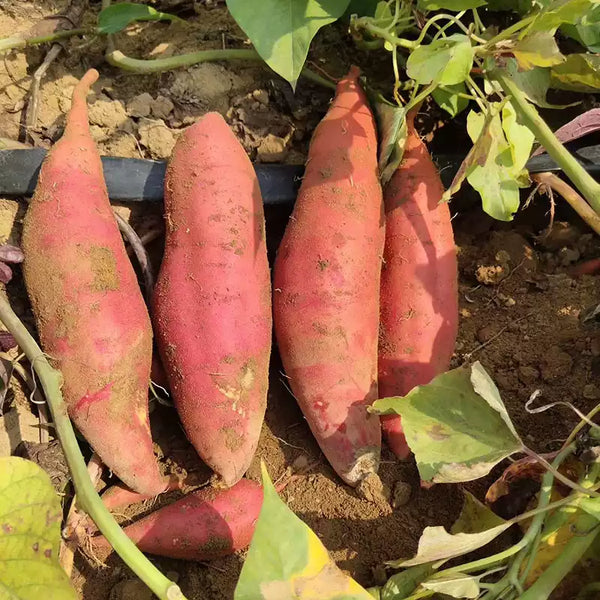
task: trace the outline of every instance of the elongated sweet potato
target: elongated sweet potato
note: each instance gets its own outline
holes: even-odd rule
[[[188,437],[201,458],[231,486],[243,476],[255,453],[265,412],[272,327],[270,278],[266,250],[263,205],[257,178],[247,155],[221,116],[210,112],[184,132],[176,144],[165,180],[166,248],[154,296],[154,321],[158,344],[176,406]]]
[[[378,470],[381,437],[379,419],[367,413],[367,405],[377,398],[377,346],[379,315],[379,289],[383,242],[383,217],[382,194],[377,172],[377,144],[374,120],[358,80],[359,70],[354,68],[338,85],[336,96],[327,114],[317,128],[311,142],[306,170],[295,206],[277,255],[274,270],[274,313],[276,337],[285,370],[292,390],[322,450],[338,474],[350,485],[356,485],[366,475]]]
[[[158,510],[123,529],[129,537],[143,552],[174,558],[202,561],[229,555],[248,546],[251,540],[262,504],[263,495],[261,486],[251,480],[243,479],[231,488],[224,490],[205,488],[187,495],[181,499]],[[105,537],[91,538],[97,547],[110,547]]]
[[[381,314],[379,356],[379,397],[404,395],[417,385],[426,384],[435,376],[447,370],[453,353],[457,334],[458,314],[456,253],[449,209],[447,203],[439,204],[444,191],[438,172],[425,146],[414,127],[414,113],[409,113],[407,120],[408,132],[403,162],[383,190],[386,215],[386,239],[381,284]],[[406,458],[410,452],[403,433],[400,416],[382,416],[384,434],[391,448],[399,458]]]
[[[132,266],[129,260],[109,202],[99,155],[90,134],[87,119],[86,93],[99,74],[90,69],[75,88],[64,135],[53,147],[42,166],[38,184],[25,218],[22,244],[25,256],[24,275],[43,348],[62,372],[64,379],[63,392],[71,418],[102,460],[130,487],[141,492],[155,494],[164,488],[153,452],[148,416],[148,389],[152,351],[152,334],[149,316]]]

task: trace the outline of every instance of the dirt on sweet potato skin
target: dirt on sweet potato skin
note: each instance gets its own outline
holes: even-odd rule
[[[578,419],[568,409],[556,408],[530,416],[523,405],[535,389],[543,391],[538,403],[568,400],[584,412],[594,406],[600,393],[600,331],[581,316],[598,303],[600,287],[596,277],[570,278],[566,272],[571,263],[600,256],[600,245],[574,214],[557,200],[556,224],[550,236],[543,237],[549,220],[547,199],[539,198],[512,224],[497,224],[459,197],[451,205],[459,259],[460,325],[454,367],[468,357],[480,360],[496,381],[512,419],[527,444],[539,451],[554,450]],[[230,63],[207,64],[156,75],[129,75],[104,63],[100,38],[87,45],[76,39],[64,42],[67,50],[51,65],[41,87],[39,120],[32,133],[37,146],[48,147],[61,135],[71,87],[87,66],[99,67],[101,79],[90,99],[92,132],[103,155],[156,158],[167,157],[180,131],[210,109],[223,113],[253,160],[303,164],[312,131],[327,109],[331,93],[300,80],[295,97],[283,83],[255,64]],[[260,459],[264,460],[274,481],[289,481],[281,497],[315,531],[340,566],[365,586],[383,583],[382,562],[412,555],[423,527],[430,525],[451,525],[461,508],[461,486],[441,484],[422,491],[413,460],[399,464],[384,447],[380,472],[385,488],[411,498],[387,512],[341,483],[325,461],[290,393],[274,348],[267,411],[257,454],[247,476],[260,480]],[[227,16],[222,2],[196,2],[198,15],[183,14],[193,27],[187,31],[163,24],[143,23],[118,37],[119,48],[130,55],[147,58],[207,48],[242,47],[244,35]],[[177,579],[188,599],[231,600],[245,553],[203,565],[161,558],[152,560],[167,576]],[[7,54],[0,66],[0,137],[18,138],[31,75],[42,62],[47,46]],[[211,475],[186,440],[172,409],[152,403],[151,423],[163,471],[188,474],[202,485]],[[322,29],[309,56],[312,64],[338,77],[357,59],[367,72],[388,75],[388,56],[356,54],[342,26]],[[77,554],[73,579],[84,600],[109,600],[112,590],[136,576],[112,553],[101,566],[91,557]],[[66,7],[68,0],[23,0],[17,3],[0,0],[0,36],[13,34]],[[25,203],[1,199],[0,204],[0,240],[18,244]],[[133,203],[119,207],[141,234],[162,227],[160,205]],[[7,290],[12,305],[32,332],[36,331],[18,268]],[[286,208],[267,207],[267,237],[271,260],[288,218]],[[457,151],[457,140],[464,140],[460,122],[436,130],[432,146],[435,152]],[[122,524],[180,496],[173,492],[116,515]],[[553,593],[552,600],[572,600],[589,574],[586,569]],[[481,498],[500,467],[489,478],[464,486]],[[11,386],[18,389],[12,401],[27,406],[28,392],[13,378]],[[156,264],[162,251],[161,237],[148,246]],[[172,11],[178,0],[164,0],[153,5]],[[438,123],[440,114],[430,110],[422,120]],[[91,24],[100,3],[93,2],[86,23]]]

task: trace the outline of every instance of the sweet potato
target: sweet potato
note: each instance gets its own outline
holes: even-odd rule
[[[379,352],[379,397],[404,395],[417,385],[428,383],[434,376],[447,370],[454,350],[457,332],[458,314],[456,252],[448,204],[440,202],[444,190],[438,173],[424,144],[414,128],[414,112],[407,117],[408,133],[403,161],[384,189],[384,200],[386,215],[386,232],[384,258],[381,280],[381,314]],[[384,434],[390,447],[399,458],[406,458],[410,452],[403,433],[400,416],[383,416],[382,423]]]
[[[43,348],[62,372],[64,379],[63,392],[71,418],[105,464],[135,491],[153,494],[158,493],[164,488],[153,452],[148,415],[148,389],[152,351],[152,334],[149,316],[132,266],[129,260],[110,205],[98,152],[91,137],[87,120],[86,94],[99,73],[90,69],[74,89],[73,100],[63,137],[54,145],[43,164],[36,189],[25,216],[22,244],[25,256],[24,275]]]
[[[353,67],[348,75],[338,83],[336,95],[326,115],[317,128],[312,139],[305,173],[294,209],[278,251],[274,268],[274,317],[276,337],[283,364],[292,390],[320,447],[335,470],[346,483],[355,486],[366,475],[378,470],[381,439],[379,419],[367,413],[367,406],[377,398],[377,351],[380,275],[383,245],[383,216],[382,193],[377,174],[377,144],[374,120],[358,80],[359,70]]]
[[[272,329],[270,276],[266,250],[263,205],[257,178],[250,160],[222,117],[210,112],[185,131],[176,144],[165,179],[166,247],[154,295],[154,321],[158,344],[176,407],[187,435],[202,459],[229,485],[235,484],[245,473],[255,453],[265,412]]]
[[[262,504],[262,487],[251,480],[243,479],[230,488],[223,490],[212,488],[204,488],[189,494],[181,499],[158,510],[123,529],[130,538],[143,552],[173,558],[202,561],[229,555],[248,546],[251,540]],[[109,544],[104,537],[92,538],[97,547],[108,548]]]

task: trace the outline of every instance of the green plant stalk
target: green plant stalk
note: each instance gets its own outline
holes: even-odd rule
[[[589,532],[582,535],[576,535],[570,539],[560,554],[526,592],[520,596],[520,600],[547,600],[558,585],[573,568],[591,545],[600,532],[600,527],[596,518],[583,511],[575,523],[576,529]]]
[[[528,550],[529,556],[527,564],[519,576],[519,581],[523,584],[527,578],[534,563],[542,537],[542,530],[540,530],[531,546]],[[565,510],[561,510],[551,516],[544,524],[544,531],[553,531],[564,525],[569,517]],[[594,488],[600,469],[600,463],[595,463],[590,469],[588,474],[582,481],[583,487],[587,487]],[[548,505],[549,510],[552,505]],[[553,524],[556,520],[557,524]]]
[[[53,42],[71,37],[94,33],[94,31],[87,29],[81,28],[55,32],[51,34],[29,38],[14,37],[0,38],[0,51],[24,48],[30,46],[46,43]]]
[[[264,61],[254,49],[226,49],[206,50],[183,54],[167,58],[145,60],[128,57],[121,51],[109,48],[105,55],[106,60],[112,65],[127,71],[144,74],[162,72],[182,67],[186,67],[205,62],[224,60],[246,60],[260,62]],[[335,89],[337,85],[305,67],[301,73],[303,77],[330,89]]]
[[[557,503],[550,504],[551,493],[554,480],[554,474],[550,471],[546,471],[542,480],[541,490],[537,508],[535,509],[535,514],[531,524],[524,536],[518,543],[507,549],[491,556],[460,565],[438,572],[437,577],[454,573],[478,570],[485,568],[503,561],[519,552],[530,544],[535,538],[544,521],[545,515],[549,508]],[[569,445],[561,450],[554,460],[552,465],[556,470],[560,465],[575,449],[575,445]],[[529,511],[508,522],[515,523],[529,517],[534,511]],[[491,594],[489,598],[495,598],[498,596]],[[563,504],[567,502],[557,501]]]
[[[363,29],[373,36],[384,40],[394,46],[399,46],[411,50],[415,49],[419,44],[415,41],[407,40],[403,38],[398,38],[386,29],[377,26],[370,22],[371,20],[365,17],[358,18],[360,19],[355,19],[352,24],[355,29]]]
[[[52,367],[38,345],[12,309],[8,301],[4,297],[0,297],[0,320],[12,335],[29,360],[41,382],[52,416],[56,432],[72,477],[79,504],[89,515],[121,558],[152,591],[161,600],[185,600],[180,588],[166,577],[150,562],[121,529],[103,503],[92,484],[62,397],[62,375]]]
[[[511,95],[511,101],[518,113],[524,125],[526,125],[544,147],[547,152],[562,169],[575,185],[593,209],[600,214],[600,186],[559,141],[550,128],[540,116],[535,108],[531,105],[518,87],[506,73],[496,69],[491,75],[501,86],[507,95]]]

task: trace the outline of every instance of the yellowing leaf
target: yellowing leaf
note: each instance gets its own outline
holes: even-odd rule
[[[541,539],[534,561],[525,581],[525,585],[528,587],[544,573],[548,567],[562,552],[564,548],[569,541],[575,534],[572,527],[577,519],[579,512],[573,507],[566,506],[553,512],[546,520],[544,524],[544,533]]]
[[[478,598],[480,590],[478,577],[461,573],[455,573],[441,577],[435,577],[421,584],[423,588],[455,598]]]
[[[470,534],[466,533],[450,534],[442,526],[426,527],[419,541],[417,554],[413,559],[396,561],[388,563],[395,567],[407,567],[456,557],[472,551],[485,545],[494,539],[509,527],[511,523],[505,523],[484,531]]]
[[[464,503],[460,515],[451,528],[451,534],[462,533],[478,533],[495,527],[504,524],[505,521],[465,489],[464,494]]]
[[[559,65],[555,66],[551,69],[551,84],[553,88],[585,92],[598,92],[600,89],[600,55],[584,54],[572,54],[567,57],[567,60]]]
[[[522,448],[522,443],[516,435],[497,390],[493,393],[491,379],[482,377],[485,372],[478,362],[470,367],[460,367],[436,377],[428,384],[415,387],[405,396],[377,400],[369,410],[379,414],[401,414],[406,440],[414,453],[421,478],[425,481],[443,482],[447,483],[469,481],[486,475],[496,463]]]
[[[234,600],[372,600],[372,596],[354,580],[342,572],[330,558],[324,546],[310,528],[293,513],[279,497],[263,464],[262,469],[264,493],[263,504],[249,551],[234,593]]]
[[[529,70],[536,66],[543,67],[550,67],[563,62],[566,58],[561,53],[552,33],[546,32],[537,32],[519,41],[513,48],[512,51],[520,67],[525,70]]]
[[[76,600],[77,596],[58,561],[62,513],[60,504],[48,475],[34,463],[18,457],[0,457],[0,598],[11,600]]]

